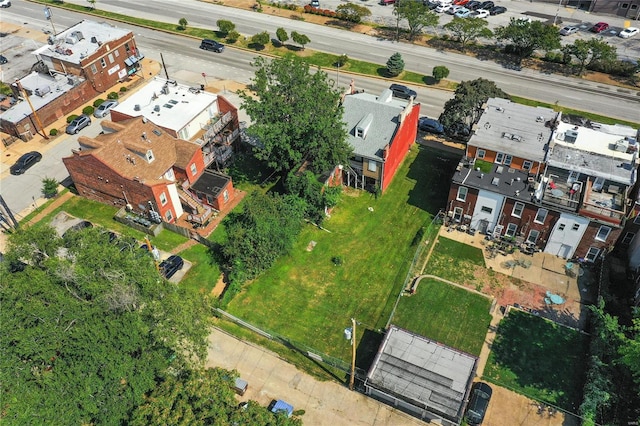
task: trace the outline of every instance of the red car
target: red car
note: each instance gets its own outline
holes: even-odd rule
[[[609,28],[609,24],[604,22],[597,22],[591,29],[591,31],[595,33],[600,33],[608,29]]]
[[[456,0],[452,3],[455,5],[460,5],[462,6],[467,4],[471,0]]]

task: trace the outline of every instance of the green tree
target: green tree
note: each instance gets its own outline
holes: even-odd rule
[[[291,36],[292,40],[296,43],[300,45],[301,45],[303,51],[305,49],[305,45],[307,45],[310,41],[309,37],[303,34],[301,34],[295,31],[292,31]]]
[[[343,4],[338,5],[336,9],[336,13],[344,19],[355,23],[359,23],[363,20],[361,19],[371,16],[371,11],[366,7],[353,3],[349,3]]]
[[[265,31],[264,32],[258,33],[252,36],[250,40],[253,45],[255,45],[257,50],[261,50],[269,43],[270,39],[269,33]]]
[[[508,95],[495,85],[493,81],[480,78],[472,81],[464,81],[459,84],[455,92],[455,96],[445,103],[443,112],[438,119],[443,125],[446,132],[450,135],[458,135],[462,136],[463,129],[469,129],[473,124],[477,122],[482,114],[482,106],[489,98],[496,97],[508,99]]]
[[[228,33],[226,38],[228,42],[233,43],[240,39],[241,35],[237,31],[233,30]]]
[[[201,364],[206,355],[209,315],[206,296],[193,294],[160,278],[151,258],[140,254],[136,244],[132,250],[122,250],[115,244],[110,244],[108,235],[97,228],[78,231],[74,237],[62,240],[50,226],[37,225],[16,232],[10,236],[7,257],[13,259],[22,259],[27,265],[23,272],[7,273],[3,262],[0,266],[3,284],[0,288],[0,322],[4,330],[0,335],[0,382],[2,386],[2,419],[8,424],[64,424],[127,424],[132,410],[143,402],[144,395],[154,390],[170,364],[182,370]]]
[[[182,30],[186,30],[188,23],[187,19],[183,17],[179,19],[179,29]]]
[[[42,194],[43,194],[45,198],[51,198],[58,194],[58,182],[56,179],[52,178],[44,178],[42,181],[43,186],[42,190]]]
[[[287,31],[283,28],[281,27],[276,30],[276,36],[281,45],[284,45],[289,39],[289,37]]]
[[[577,39],[573,44],[564,46],[562,50],[566,56],[575,58],[578,64],[577,69],[577,74],[581,75],[585,69],[596,63],[613,63],[617,58],[616,47],[609,44],[600,38],[591,38],[587,40]]]
[[[493,32],[498,40],[506,40],[512,47],[513,52],[520,58],[526,58],[531,56],[535,50],[540,49],[548,51],[560,48],[560,35],[557,28],[544,24],[540,21],[527,22],[511,18],[510,25],[499,27]]]
[[[445,66],[437,66],[433,68],[432,74],[434,78],[438,81],[443,80],[441,79],[447,78],[450,72],[449,69]]]
[[[255,150],[255,154],[258,159],[266,161],[268,166],[285,176],[292,170],[300,167],[306,160],[309,170],[319,173],[332,169],[336,164],[344,164],[350,156],[351,149],[347,141],[347,133],[342,122],[343,112],[338,91],[332,88],[326,74],[321,70],[312,74],[309,64],[296,57],[286,57],[269,61],[263,58],[256,58],[253,64],[256,70],[252,86],[257,96],[244,92],[239,92],[243,102],[242,107],[251,118],[252,124],[247,131],[261,142],[261,148]]]
[[[470,42],[474,42],[477,38],[482,37],[487,38],[492,36],[492,31],[487,28],[488,23],[485,19],[472,17],[466,18],[462,18],[454,17],[453,20],[443,26],[446,29],[453,33],[457,41],[459,41],[461,45],[461,50],[465,50],[466,45]]]
[[[396,77],[402,73],[404,69],[405,64],[400,53],[396,52],[389,58],[386,64],[386,68],[388,76],[392,77]]]
[[[236,27],[234,23],[228,20],[219,19],[216,23],[220,32],[223,36],[227,36],[230,32],[235,30]]]
[[[399,24],[402,19],[406,20],[409,31],[408,32],[408,36],[409,40],[413,40],[426,27],[435,27],[439,21],[439,16],[434,12],[430,10],[422,4],[422,2],[410,0],[408,1],[407,0],[396,2],[393,13],[396,15],[396,26],[397,38],[399,38]]]

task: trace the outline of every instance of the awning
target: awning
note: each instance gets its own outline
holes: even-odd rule
[[[140,53],[138,56],[134,55],[130,56],[127,58],[124,61],[127,66],[132,66],[137,63],[146,56]]]

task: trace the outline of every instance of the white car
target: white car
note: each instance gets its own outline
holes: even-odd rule
[[[477,10],[472,13],[471,16],[471,17],[480,18],[487,18],[490,14],[489,10],[488,10],[480,9],[482,10]]]
[[[447,11],[450,8],[451,4],[449,3],[444,3],[446,4],[441,4],[434,10],[439,13],[443,13]]]
[[[7,8],[11,6],[11,1],[7,0],[0,0],[0,7],[3,8]]]
[[[619,32],[618,36],[622,38],[628,38],[632,37],[636,35],[640,32],[640,29],[635,27],[629,27]]]

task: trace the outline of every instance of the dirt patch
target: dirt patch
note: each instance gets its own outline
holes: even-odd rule
[[[211,296],[218,298],[221,296],[224,291],[226,287],[226,282],[224,281],[224,277],[225,276],[221,275],[213,289],[211,291]]]

